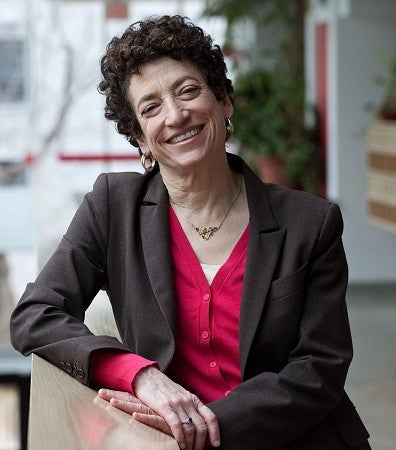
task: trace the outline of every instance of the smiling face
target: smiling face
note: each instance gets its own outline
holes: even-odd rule
[[[233,108],[228,95],[222,100],[218,101],[208,86],[199,70],[188,61],[177,61],[166,57],[144,65],[140,73],[132,75],[129,90],[129,99],[138,119],[143,134],[137,140],[143,153],[150,151],[157,160],[162,168],[177,169],[190,168],[195,164],[201,163],[204,158],[210,160],[216,157],[217,152],[224,152],[225,134],[225,120],[232,116]]]

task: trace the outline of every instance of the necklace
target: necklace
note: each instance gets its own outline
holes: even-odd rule
[[[179,206],[170,198],[171,203],[175,206],[178,211],[187,224],[189,224],[199,235],[203,239],[206,241],[216,232],[220,229],[229,213],[232,207],[235,203],[239,196],[241,192],[242,184],[242,177],[240,177],[239,189],[236,195],[228,207],[224,216],[219,225],[215,226],[209,226],[199,227],[195,225],[186,218],[182,212]]]

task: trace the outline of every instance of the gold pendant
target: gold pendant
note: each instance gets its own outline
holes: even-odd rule
[[[195,227],[195,229],[200,236],[205,240],[208,240],[217,230],[218,232],[219,227],[205,227],[203,228]]]

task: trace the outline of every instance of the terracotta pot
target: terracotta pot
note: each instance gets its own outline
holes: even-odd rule
[[[381,108],[378,113],[379,118],[383,120],[392,121],[396,121],[396,95],[394,96],[389,98],[384,104]]]
[[[285,177],[285,164],[283,160],[279,157],[275,156],[263,156],[257,159],[257,164],[259,171],[260,178],[265,182],[285,185],[289,185],[289,184]]]

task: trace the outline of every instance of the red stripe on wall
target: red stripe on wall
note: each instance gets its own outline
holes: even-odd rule
[[[327,127],[328,107],[327,85],[328,83],[328,23],[320,23],[316,25],[315,32],[315,75],[316,83],[315,90],[316,104],[318,116],[321,149],[322,153],[321,158],[321,174],[322,194],[326,196],[326,171],[327,149],[327,139],[328,131]]]
[[[130,154],[114,154],[110,153],[98,154],[75,154],[71,155],[60,153],[58,157],[59,161],[70,162],[82,162],[103,161],[107,162],[112,161],[123,161],[136,160],[140,160],[140,155],[136,153]]]

